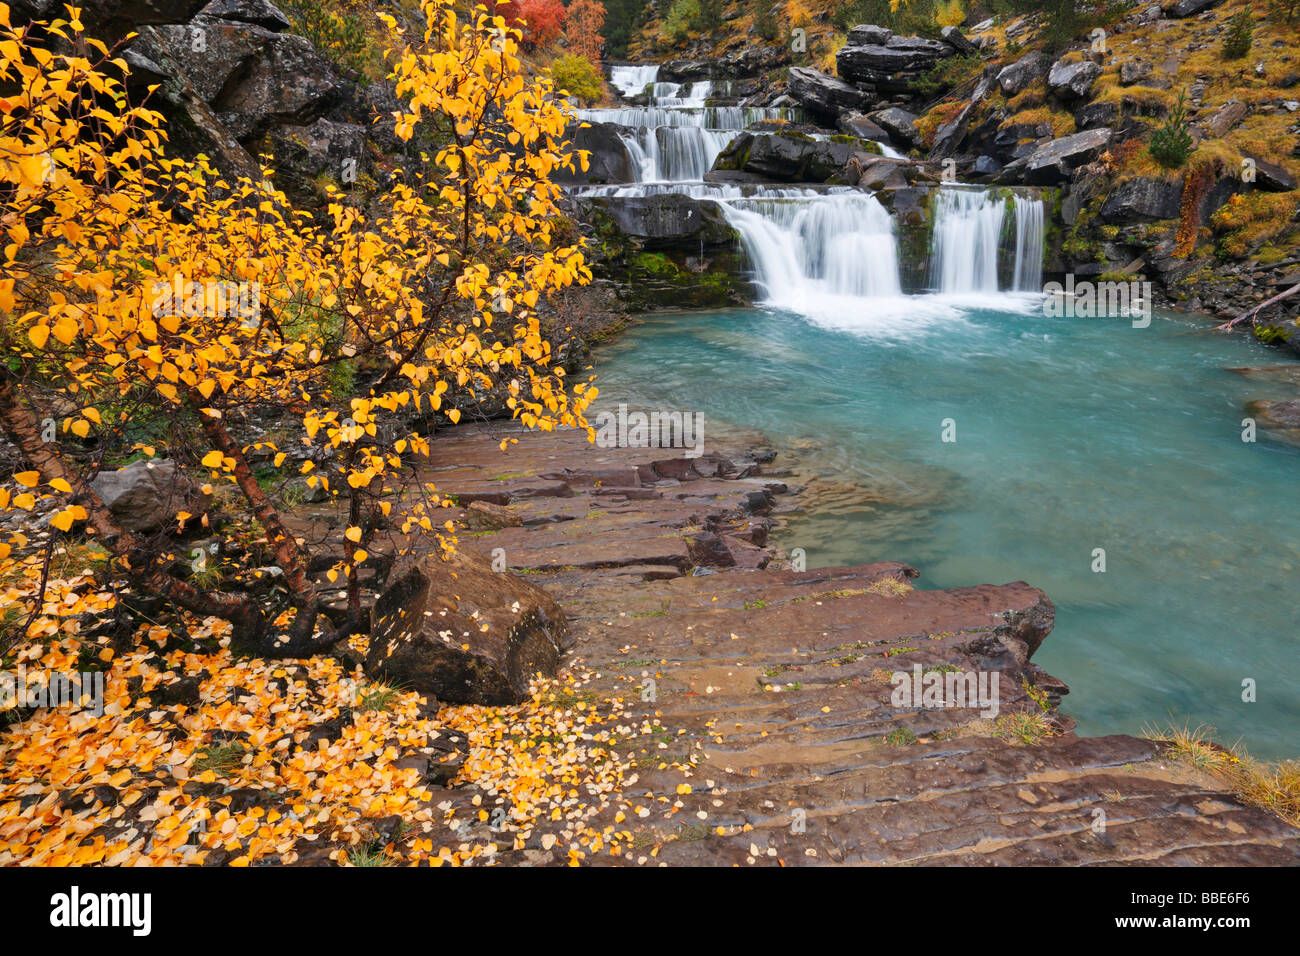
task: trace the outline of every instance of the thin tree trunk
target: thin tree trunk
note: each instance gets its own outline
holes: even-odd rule
[[[235,626],[237,638],[260,641],[265,637],[266,622],[255,602],[247,595],[224,592],[208,592],[168,574],[147,555],[144,542],[119,524],[106,504],[84,479],[79,470],[65,462],[54,445],[43,440],[38,422],[18,396],[16,379],[8,368],[0,363],[0,427],[47,482],[63,478],[72,488],[74,501],[86,509],[88,524],[104,547],[123,562],[140,585],[187,610],[228,620]]]

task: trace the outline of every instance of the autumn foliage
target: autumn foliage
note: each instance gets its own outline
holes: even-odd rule
[[[8,239],[1,258],[0,425],[26,460],[16,495],[0,489],[0,519],[53,507],[52,527],[65,534],[82,528],[109,552],[112,570],[183,609],[232,621],[234,638],[276,655],[310,654],[363,627],[356,574],[381,543],[389,556],[410,548],[421,533],[452,549],[452,525],[437,518],[444,503],[418,469],[430,453],[425,416],[460,418],[448,400],[496,396],[528,427],[580,426],[594,390],[570,384],[554,362],[535,310],[544,296],[590,278],[579,247],[555,242],[558,190],[549,175],[576,162],[562,142],[567,119],[546,78],[526,79],[516,56],[518,36],[480,10],[463,22],[449,0],[423,0],[427,30],[409,37],[390,19],[392,81],[405,107],[391,118],[397,136],[409,141],[426,123],[441,130],[439,147],[405,171],[366,214],[336,191],[323,223],[293,208],[271,180],[229,182],[205,162],[167,157],[160,116],[129,101],[120,78],[127,64],[81,30],[76,11],[44,28],[79,52],[57,53],[32,43],[0,4],[0,80],[17,92],[0,102],[0,214]],[[121,527],[88,482],[110,452],[171,459],[205,494],[229,489],[262,536],[245,542],[278,569],[282,607],[265,607],[243,590],[208,587],[165,536],[146,539]],[[265,486],[277,477],[303,476],[346,511],[342,538],[322,553],[293,531]],[[348,593],[348,619],[336,628],[322,617],[322,599],[309,571],[324,556]],[[173,534],[223,534],[206,513],[175,513]],[[145,416],[155,423],[158,440],[124,447],[131,423]],[[23,553],[28,538],[9,520],[0,560]],[[364,370],[365,387],[356,393],[337,387],[339,369]],[[252,291],[234,309],[222,289]],[[63,409],[53,430],[45,424],[51,404]],[[38,596],[26,632],[36,626],[43,597]],[[275,438],[257,423],[278,422]]]
[[[564,24],[564,43],[569,54],[581,56],[599,69],[601,54],[604,41],[601,32],[606,16],[606,8],[597,0],[570,0]]]
[[[563,30],[567,14],[566,7],[558,0],[516,0],[517,18],[515,22],[522,31],[523,43],[530,49],[542,49],[552,46],[559,38]]]

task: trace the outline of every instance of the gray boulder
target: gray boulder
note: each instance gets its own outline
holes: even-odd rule
[[[882,128],[897,142],[909,145],[915,145],[918,141],[918,134],[914,124],[918,117],[914,114],[896,106],[868,113],[868,118]]]
[[[817,70],[803,67],[790,67],[788,74],[787,86],[789,95],[817,119],[833,123],[840,114],[848,110],[861,109],[870,103],[870,98],[860,90],[837,78]]]
[[[757,135],[747,132],[739,135],[715,161],[715,170],[734,170],[776,181],[791,182],[842,182],[857,177],[845,174],[850,162],[856,157],[861,165],[881,153],[877,143],[815,140],[808,136],[796,133]]]
[[[1103,128],[1085,131],[1051,141],[1036,147],[1027,155],[1008,165],[999,177],[999,182],[1022,182],[1027,185],[1051,186],[1059,184],[1068,180],[1077,168],[1096,159],[1110,142],[1111,130]]]
[[[350,160],[353,170],[359,170],[365,158],[366,129],[356,124],[337,122],[322,118],[307,126],[285,126],[272,131],[270,137],[278,168],[302,182],[308,182],[323,174],[340,182]]]
[[[274,32],[280,32],[290,28],[290,21],[281,11],[266,0],[213,0],[200,11],[199,16],[211,19],[248,23],[263,27]]]
[[[1079,100],[1087,97],[1093,85],[1102,72],[1102,68],[1091,61],[1085,60],[1080,62],[1067,64],[1058,61],[1051,68],[1048,75],[1048,85],[1052,92],[1062,99]]]
[[[1163,8],[1165,15],[1172,18],[1185,18],[1194,16],[1217,5],[1223,0],[1177,0],[1177,2]]]
[[[961,32],[957,26],[944,26],[940,32],[941,38],[955,49],[958,54],[965,56],[975,56],[979,54],[979,48]]]
[[[1254,183],[1257,188],[1272,192],[1288,192],[1297,189],[1297,182],[1295,176],[1281,166],[1248,154],[1243,154],[1252,160],[1255,166],[1255,178]]]
[[[840,116],[836,122],[836,128],[842,133],[866,140],[885,143],[891,139],[889,132],[862,113],[850,112]]]
[[[184,71],[184,79],[213,111],[234,138],[244,143],[259,136],[274,126],[308,124],[325,113],[343,97],[346,87],[308,40],[249,23],[201,19],[187,25],[158,26],[142,32],[137,44],[143,54],[158,63],[168,63]]]
[[[210,501],[177,467],[174,461],[166,459],[137,461],[120,469],[99,474],[91,482],[91,487],[108,507],[122,527],[134,533],[151,533],[168,527],[176,528],[176,513],[184,511],[196,516],[206,512]]]
[[[1110,126],[1119,119],[1119,105],[1112,101],[1097,101],[1083,106],[1074,112],[1076,126],[1077,130],[1087,130]]]
[[[1139,177],[1125,181],[1112,191],[1102,206],[1100,213],[1101,218],[1108,223],[1123,224],[1170,219],[1177,217],[1180,212],[1182,192],[1182,181],[1169,182],[1161,179]]]
[[[1151,62],[1143,60],[1127,60],[1120,65],[1119,74],[1120,85],[1127,86],[1138,83],[1150,77],[1153,69]]]
[[[636,240],[642,247],[650,249],[680,247],[690,249],[733,242],[736,233],[728,224],[715,203],[678,194],[663,194],[640,197],[592,197],[580,201],[586,208],[600,210],[623,234]]]
[[[555,182],[566,184],[608,184],[633,182],[636,178],[632,158],[622,137],[624,129],[614,124],[598,123],[570,124],[567,135],[572,151],[588,151],[588,169],[584,172],[576,161],[574,171],[556,170],[552,176]]]
[[[1031,83],[1039,79],[1049,72],[1050,59],[1040,51],[1032,51],[1004,68],[997,74],[997,81],[1005,96],[1015,96]]]
[[[856,46],[879,45],[887,44],[894,36],[893,31],[887,28],[875,25],[859,25],[852,28],[847,35],[847,43]]]
[[[955,49],[945,42],[918,37],[890,37],[887,42],[855,44],[851,34],[849,43],[836,53],[837,73],[847,82],[867,84],[877,90],[887,92],[912,93],[920,79],[942,59],[955,55]]]

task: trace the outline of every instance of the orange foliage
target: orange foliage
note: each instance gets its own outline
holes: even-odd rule
[[[568,8],[564,31],[564,41],[570,52],[584,57],[595,66],[599,68],[604,40],[600,33],[606,17],[606,8],[597,0],[572,0]]]

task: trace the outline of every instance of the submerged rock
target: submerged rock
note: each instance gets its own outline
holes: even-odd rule
[[[1293,399],[1280,401],[1262,400],[1253,401],[1246,406],[1246,413],[1257,420],[1259,425],[1277,437],[1292,444],[1300,445],[1300,400]]]

